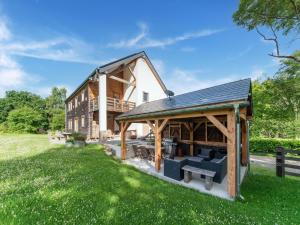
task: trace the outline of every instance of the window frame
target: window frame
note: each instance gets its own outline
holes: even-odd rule
[[[149,102],[149,92],[147,92],[143,91],[143,100],[142,98],[143,102]],[[146,100],[145,97],[145,96],[147,96]]]
[[[85,128],[85,115],[82,115],[81,118],[81,128]]]

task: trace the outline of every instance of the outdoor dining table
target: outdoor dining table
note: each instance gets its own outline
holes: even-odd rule
[[[146,145],[141,144],[137,145],[138,149],[139,147],[143,147],[151,151],[154,151],[155,153],[155,146],[153,145]],[[163,152],[165,148],[162,146],[161,149]]]

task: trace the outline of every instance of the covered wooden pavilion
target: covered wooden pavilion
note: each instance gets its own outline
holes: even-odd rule
[[[125,133],[131,123],[145,123],[149,125],[153,132],[155,137],[155,167],[158,172],[161,168],[162,154],[161,148],[162,144],[162,136],[170,136],[170,132],[165,132],[175,123],[180,123],[188,133],[188,137],[180,141],[189,145],[189,154],[194,156],[194,147],[198,144],[212,146],[224,146],[227,150],[227,191],[230,197],[234,198],[239,195],[240,179],[240,165],[247,166],[249,162],[249,151],[248,147],[249,135],[249,121],[252,116],[252,105],[251,78],[237,81],[216,86],[176,96],[145,103],[124,114],[120,115],[117,119],[121,125],[121,158],[126,160],[126,144]],[[208,124],[211,124],[218,132],[222,134],[222,140],[209,140],[207,134]],[[198,130],[206,131],[204,137],[200,140],[194,140],[195,134]],[[203,129],[199,129],[202,125]]]

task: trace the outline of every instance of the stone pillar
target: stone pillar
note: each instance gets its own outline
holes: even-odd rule
[[[100,74],[99,77],[99,103],[99,123],[100,139],[102,139],[104,133],[106,132],[107,128],[107,75],[105,74]]]

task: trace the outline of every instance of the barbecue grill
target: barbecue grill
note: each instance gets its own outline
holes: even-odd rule
[[[169,155],[169,157],[167,158],[174,159],[176,149],[177,145],[177,139],[175,138],[164,138],[162,142],[162,143],[165,148],[165,155]]]

